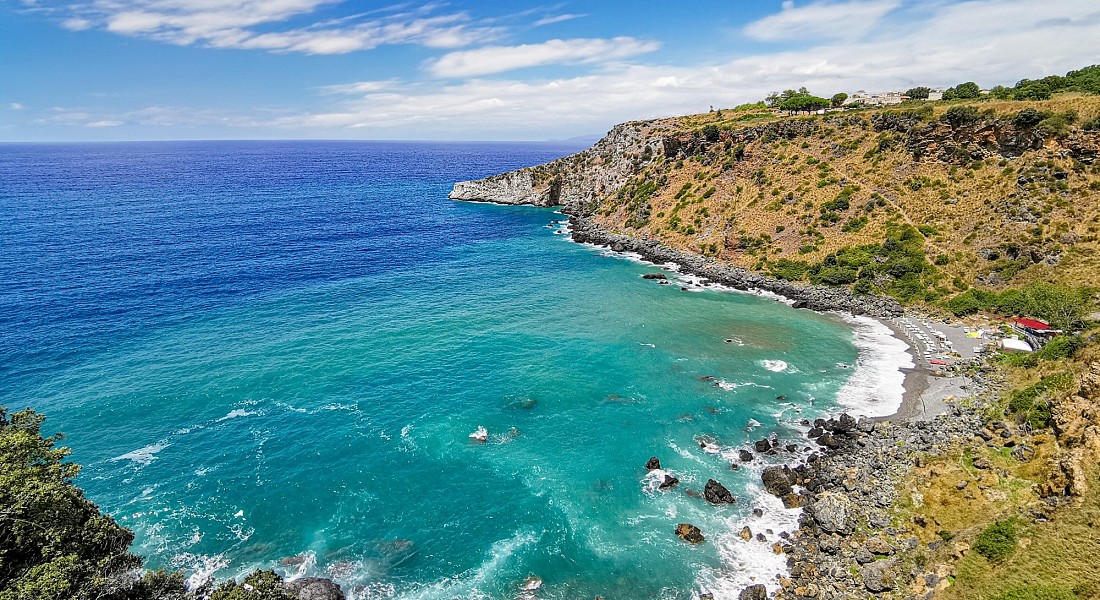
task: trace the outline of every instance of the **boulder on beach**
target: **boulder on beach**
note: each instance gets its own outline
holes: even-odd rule
[[[836,492],[827,492],[818,496],[813,505],[813,514],[819,528],[827,532],[845,534],[850,533],[853,527],[853,510],[852,501],[844,495]]]
[[[288,592],[299,600],[347,600],[340,586],[331,580],[313,577],[305,577],[288,582],[285,586]]]
[[[736,503],[736,498],[730,493],[728,489],[714,479],[709,479],[706,484],[704,490],[704,497],[706,501],[712,504],[731,504]]]
[[[695,544],[703,542],[705,539],[699,528],[690,524],[682,523],[677,525],[675,532],[677,536],[686,541]]]
[[[645,467],[649,471],[661,469],[661,464],[659,459],[656,456],[652,457],[646,462]]]

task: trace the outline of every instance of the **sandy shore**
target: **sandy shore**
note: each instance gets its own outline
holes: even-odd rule
[[[899,319],[878,319],[881,323],[887,326],[899,340],[905,342],[915,367],[902,369],[904,375],[904,392],[901,405],[893,415],[875,419],[880,421],[906,422],[927,421],[950,411],[950,403],[972,393],[974,383],[970,378],[960,375],[949,375],[934,370],[926,355],[918,351],[913,335],[899,324]],[[981,344],[980,340],[969,340],[961,327],[937,323],[936,329],[943,332],[960,347],[955,349],[963,354],[963,358],[970,358]],[[914,322],[920,322],[920,317],[909,315],[902,318]]]

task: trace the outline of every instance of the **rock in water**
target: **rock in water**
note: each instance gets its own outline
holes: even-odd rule
[[[534,576],[529,576],[524,582],[521,587],[521,590],[527,592],[533,592],[538,590],[543,586],[543,582],[540,577]]]
[[[773,495],[781,498],[793,493],[792,480],[791,473],[789,468],[784,466],[770,466],[765,468],[762,474],[762,481],[767,491]]]
[[[646,462],[645,466],[646,470],[650,471],[655,470],[661,469],[661,463],[657,457],[652,457]]]
[[[750,528],[745,525],[739,533],[739,537],[745,541],[751,541],[753,535]]]
[[[736,502],[736,498],[721,484],[715,480],[709,479],[706,484],[704,490],[704,497],[706,501],[712,504],[732,504]]]
[[[703,542],[705,539],[698,527],[690,524],[682,524],[677,525],[675,532],[677,536],[686,541],[695,544]]]
[[[739,459],[743,462],[751,462],[754,457],[750,451],[743,449],[739,449]]]
[[[738,597],[738,600],[767,600],[767,589],[765,585],[761,584],[755,584],[742,590]]]
[[[329,579],[306,577],[287,582],[286,587],[287,591],[299,600],[346,600],[345,595],[339,585]]]
[[[673,487],[679,483],[679,479],[675,477],[665,474],[662,483],[659,484],[658,489],[667,489]]]
[[[769,451],[772,446],[770,440],[766,439],[762,439],[755,442],[754,446],[756,451],[760,453],[764,453]]]
[[[667,278],[664,273],[647,273],[642,276],[643,279],[650,280],[666,280]]]

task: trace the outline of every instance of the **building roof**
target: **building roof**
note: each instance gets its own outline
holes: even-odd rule
[[[1015,323],[1021,326],[1036,330],[1051,330],[1051,326],[1048,324],[1037,320],[1026,318],[1019,318],[1014,321]]]

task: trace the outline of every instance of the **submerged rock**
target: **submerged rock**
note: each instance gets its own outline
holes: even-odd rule
[[[647,273],[641,276],[643,279],[650,280],[666,280],[667,276],[663,273]]]
[[[683,523],[677,525],[675,532],[677,536],[684,540],[693,544],[701,543],[706,540],[698,527],[690,524]]]
[[[646,462],[645,466],[646,470],[650,470],[649,471],[661,469],[661,465],[660,460],[656,457],[652,457]]]
[[[731,504],[736,503],[736,498],[730,493],[728,489],[714,479],[709,479],[706,484],[704,490],[704,497],[706,501],[712,504]]]

